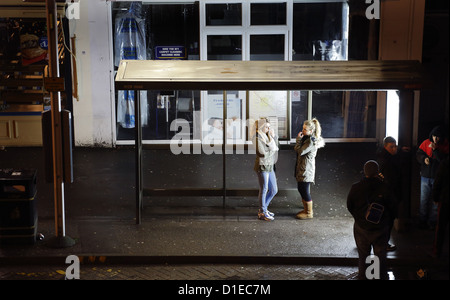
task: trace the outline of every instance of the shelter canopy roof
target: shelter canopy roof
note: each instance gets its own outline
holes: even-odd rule
[[[122,60],[115,79],[116,90],[259,90],[392,90],[415,90],[422,89],[427,82],[424,74],[422,65],[417,61],[219,61],[169,60],[165,61],[145,60]]]

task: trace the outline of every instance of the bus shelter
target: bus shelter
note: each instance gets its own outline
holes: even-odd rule
[[[226,178],[226,142],[226,135],[223,134],[222,148],[223,166],[223,180],[221,188],[207,189],[145,189],[143,184],[142,167],[143,150],[140,100],[138,91],[147,90],[172,91],[177,90],[223,90],[223,117],[227,116],[227,90],[253,90],[257,91],[308,90],[339,91],[380,91],[395,90],[399,91],[399,132],[398,143],[411,148],[413,140],[414,91],[423,89],[428,83],[421,64],[416,61],[191,61],[178,61],[122,60],[119,66],[115,81],[115,89],[134,91],[135,141],[136,201],[136,223],[140,225],[143,203],[142,196],[222,196],[224,205],[226,196],[242,196],[257,195],[258,190],[243,190],[227,189]],[[405,191],[399,218],[409,218],[411,191],[411,177],[403,183],[402,189]],[[223,122],[224,132],[226,132],[226,122]],[[412,166],[412,160],[408,167],[410,172]]]

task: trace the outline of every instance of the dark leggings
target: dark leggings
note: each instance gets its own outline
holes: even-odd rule
[[[304,200],[307,202],[311,201],[312,199],[310,193],[310,182],[298,182],[298,190],[303,200]]]

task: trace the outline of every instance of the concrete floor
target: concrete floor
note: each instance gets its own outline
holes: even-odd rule
[[[97,216],[134,217],[135,209],[135,195],[134,150],[129,148],[106,149],[100,148],[75,148],[74,153],[74,183],[65,185],[66,210],[67,216]],[[317,215],[332,218],[349,216],[345,203],[351,184],[361,179],[363,162],[374,158],[376,147],[372,144],[329,144],[318,152],[317,161],[316,182],[311,191]],[[168,150],[145,150],[143,162],[144,184],[146,188],[222,188],[222,155],[174,155]],[[39,216],[44,217],[53,216],[53,202],[52,185],[45,182],[43,154],[41,148],[7,148],[0,152],[1,168],[38,168],[38,200]],[[258,188],[257,178],[253,171],[254,155],[242,154],[227,155],[227,188]],[[277,177],[279,189],[296,189],[296,182],[294,176],[295,153],[291,150],[282,150],[277,165]],[[210,206],[222,206],[222,198],[201,197],[194,199],[179,200],[171,198],[155,199],[144,199],[144,208],[152,204],[159,206],[186,206],[195,209]],[[286,214],[292,213],[302,206],[300,200],[295,198],[276,197],[271,204],[273,209]],[[226,199],[226,205],[231,207],[246,206],[256,206],[258,202],[247,199],[235,199],[231,197]]]
[[[132,260],[138,260],[150,262],[168,260],[184,260],[192,263],[209,262],[241,263],[250,260],[260,263],[277,261],[290,264],[337,264],[355,265],[357,255],[352,232],[353,220],[346,208],[346,196],[352,184],[360,179],[364,162],[375,157],[375,144],[330,144],[318,151],[316,183],[311,191],[314,202],[314,219],[306,221],[295,220],[294,216],[301,207],[298,195],[275,197],[270,207],[277,217],[273,223],[256,220],[257,197],[227,197],[223,208],[223,197],[160,197],[144,198],[142,225],[135,225],[135,199],[134,150],[130,148],[105,149],[101,148],[74,148],[74,183],[65,185],[66,234],[76,240],[75,246],[64,249],[54,249],[46,246],[46,241],[54,235],[54,221],[52,185],[45,182],[42,148],[7,148],[0,151],[0,168],[38,168],[37,201],[39,221],[38,230],[47,237],[33,246],[10,246],[0,248],[0,259],[12,262],[27,259],[60,259],[70,254],[82,256],[108,256],[123,263]],[[218,155],[175,155],[163,150],[144,150],[144,186],[151,188],[196,187],[222,187],[222,157]],[[430,261],[426,254],[431,248],[434,235],[432,231],[424,231],[412,226],[408,232],[392,232],[392,242],[398,245],[398,250],[388,255],[392,264],[408,264],[415,268],[424,264],[439,265],[441,261]],[[256,176],[253,171],[253,155],[227,155],[227,185],[232,188],[258,188]],[[282,150],[277,165],[277,176],[280,189],[288,189],[297,187],[293,173],[295,154],[292,150]],[[448,249],[444,264],[448,269]],[[413,211],[411,221],[416,219]]]

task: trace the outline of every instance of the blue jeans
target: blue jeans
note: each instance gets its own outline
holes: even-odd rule
[[[436,224],[437,216],[437,205],[434,204],[431,197],[432,187],[435,179],[431,178],[421,177],[420,205],[419,214],[419,218],[421,222],[429,222],[431,226]]]
[[[261,171],[263,172],[257,172],[259,185],[259,196],[260,210],[263,212],[267,211],[267,209],[271,201],[278,191],[276,176],[274,171],[268,172]]]

